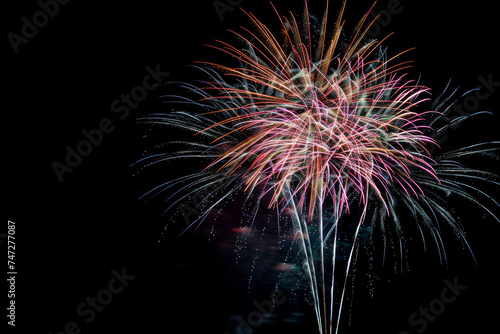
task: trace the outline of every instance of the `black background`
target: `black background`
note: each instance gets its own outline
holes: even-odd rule
[[[67,322],[74,320],[80,325],[81,333],[223,333],[230,330],[228,318],[234,303],[232,281],[227,272],[229,265],[215,255],[217,245],[209,242],[203,234],[187,234],[178,238],[175,228],[158,243],[166,221],[159,209],[137,200],[145,186],[136,180],[129,165],[140,157],[142,129],[136,125],[135,117],[148,112],[166,111],[159,101],[160,89],[154,91],[122,122],[110,110],[111,102],[141,83],[147,65],[170,72],[169,80],[183,80],[183,66],[212,54],[202,45],[228,36],[226,29],[252,25],[238,9],[224,13],[225,20],[221,21],[211,1],[73,1],[61,6],[58,14],[15,54],[6,36],[10,32],[20,33],[23,15],[29,18],[40,9],[35,0],[4,4],[4,47],[5,83],[3,88],[4,144],[5,211],[8,219],[16,222],[17,306],[17,333],[60,333]],[[374,299],[356,302],[351,312],[352,325],[344,329],[344,333],[369,331],[395,334],[409,329],[408,316],[440,295],[445,277],[467,285],[467,290],[426,329],[425,333],[488,332],[497,325],[499,290],[497,275],[499,226],[492,219],[482,220],[480,213],[474,212],[462,219],[479,264],[474,264],[467,252],[453,244],[447,249],[450,260],[449,269],[440,265],[436,253],[414,255],[408,273],[391,276],[391,282],[381,284]],[[444,89],[449,79],[464,92],[479,85],[478,77],[492,75],[494,80],[499,81],[497,40],[499,31],[494,2],[479,0],[465,4],[454,1],[400,1],[405,10],[393,16],[384,33],[397,32],[386,44],[395,53],[414,46],[415,73],[422,73],[422,82],[438,92]],[[81,130],[94,128],[107,116],[117,127],[60,183],[51,167],[52,161],[64,161],[66,144],[74,147],[82,138]],[[123,266],[134,279],[91,323],[85,324],[75,311],[78,304],[107,286],[113,269],[120,271]],[[459,142],[498,139],[499,107],[497,92],[480,105],[495,114],[463,125],[452,138]],[[243,0],[240,6],[254,13],[265,22],[277,22],[269,1]],[[371,2],[351,0],[347,5],[347,31],[371,7]],[[277,6],[283,15],[290,9],[300,12],[302,1],[287,1]],[[337,2],[331,0],[332,22],[338,8]],[[379,1],[375,10],[387,9],[387,1]],[[268,327],[269,333],[284,331],[282,327]],[[321,9],[324,2],[320,1],[311,8]],[[264,333],[264,327],[254,330]]]

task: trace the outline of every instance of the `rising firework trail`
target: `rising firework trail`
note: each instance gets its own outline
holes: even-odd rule
[[[399,60],[406,51],[390,56],[382,44],[387,40],[368,40],[365,35],[376,19],[368,19],[370,11],[361,18],[350,40],[343,41],[345,0],[331,29],[328,17],[328,5],[321,20],[309,14],[307,3],[300,21],[292,14],[282,17],[275,8],[280,26],[280,34],[276,35],[254,15],[246,12],[254,28],[232,32],[240,44],[236,46],[220,41],[210,46],[238,61],[236,65],[199,61],[194,65],[207,79],[196,84],[181,83],[188,93],[169,97],[170,101],[177,101],[180,107],[171,113],[146,115],[139,120],[143,123],[172,126],[193,134],[188,140],[171,142],[180,149],[147,156],[136,163],[148,166],[159,163],[194,159],[201,168],[198,172],[167,181],[150,190],[142,197],[151,198],[169,191],[167,212],[197,192],[205,192],[206,209],[189,226],[199,227],[212,210],[221,206],[239,192],[252,199],[257,208],[262,204],[282,216],[287,215],[293,222],[295,242],[299,244],[318,327],[320,333],[336,333],[339,327],[347,282],[357,252],[361,231],[381,231],[385,258],[389,226],[395,231],[397,253],[403,253],[401,216],[410,214],[426,245],[426,232],[436,245],[442,262],[447,262],[439,226],[444,221],[468,245],[461,227],[447,205],[446,197],[458,196],[477,205],[499,221],[484,200],[497,207],[499,203],[470,182],[475,181],[498,185],[496,175],[462,165],[458,160],[465,156],[492,155],[498,148],[498,142],[478,143],[432,157],[429,148],[436,144],[431,133],[445,131],[448,126],[436,127],[444,112],[453,105],[454,92],[445,97],[446,91],[430,103],[430,89],[404,73],[412,62]],[[469,115],[453,121],[464,122]],[[421,110],[428,101],[431,108]]]

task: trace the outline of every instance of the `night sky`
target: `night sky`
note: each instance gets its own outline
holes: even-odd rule
[[[252,25],[239,7],[255,14],[263,22],[275,27],[279,23],[271,5],[265,0],[175,1],[70,1],[57,3],[31,0],[5,4],[4,15],[4,117],[5,141],[4,178],[7,182],[5,212],[8,219],[16,223],[16,330],[2,322],[11,333],[235,333],[250,334],[236,324],[256,310],[255,304],[267,300],[279,277],[274,269],[282,254],[272,253],[278,238],[272,225],[263,236],[259,231],[245,239],[252,246],[265,244],[266,251],[243,253],[243,259],[236,264],[235,249],[242,240],[237,206],[228,209],[221,225],[211,223],[179,236],[186,225],[182,220],[175,223],[161,213],[166,209],[160,200],[146,203],[137,198],[161,180],[162,173],[175,175],[178,170],[157,169],[151,174],[129,166],[142,157],[150,139],[143,139],[148,129],[137,124],[136,118],[147,113],[170,111],[159,96],[169,93],[164,81],[187,81],[196,78],[186,66],[197,60],[225,60],[206,46],[216,39],[234,42],[227,30]],[[497,274],[500,224],[472,206],[460,202],[457,209],[478,264],[452,234],[444,236],[449,266],[441,265],[435,247],[430,246],[427,252],[414,246],[408,254],[408,266],[403,274],[395,274],[390,266],[373,286],[373,298],[366,292],[366,270],[359,268],[359,292],[343,314],[342,334],[370,332],[381,333],[455,333],[488,332],[497,326],[499,292]],[[469,101],[471,110],[488,110],[494,114],[476,117],[452,132],[443,147],[452,149],[463,144],[498,139],[500,75],[498,68],[498,17],[495,2],[480,0],[471,2],[441,1],[378,1],[374,10],[382,15],[372,33],[380,37],[395,32],[385,43],[391,55],[416,46],[405,58],[416,60],[409,74],[421,77],[422,83],[433,88],[434,95],[439,95],[451,78],[450,90],[457,88],[460,94],[479,86],[482,98]],[[302,298],[286,295],[287,300],[276,307],[264,323],[253,328],[254,333],[315,333],[312,307],[297,302]],[[437,306],[447,284],[461,285],[455,297],[436,318],[412,327],[408,318],[422,307]],[[347,2],[345,31],[347,36],[373,2],[352,0]],[[303,1],[274,1],[281,14],[302,12]],[[498,173],[499,161],[472,160],[484,168]],[[335,20],[340,2],[330,1],[330,22]],[[311,12],[322,14],[323,0],[310,5]],[[66,157],[78,148],[87,155],[82,157]],[[486,190],[499,200],[499,187]],[[6,258],[6,238],[2,238],[2,255]],[[8,286],[2,292],[6,311]],[[36,14],[44,7],[51,15]],[[130,101],[132,91],[141,101]],[[40,27],[30,26],[35,19]],[[260,257],[252,269],[256,254]]]

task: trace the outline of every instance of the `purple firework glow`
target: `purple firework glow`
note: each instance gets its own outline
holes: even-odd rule
[[[198,226],[237,193],[243,193],[255,205],[253,220],[262,202],[268,209],[292,221],[295,242],[300,248],[300,264],[307,280],[320,333],[336,333],[339,327],[346,286],[362,229],[367,226],[371,232],[378,227],[382,232],[385,256],[386,226],[391,226],[399,240],[399,251],[403,252],[401,215],[409,214],[424,237],[423,231],[428,231],[445,261],[446,257],[438,225],[444,221],[467,244],[462,228],[450,210],[446,198],[451,195],[463,198],[479,206],[495,219],[499,220],[478,197],[498,206],[498,202],[470,182],[477,181],[498,185],[496,175],[466,166],[456,161],[462,157],[493,154],[498,148],[498,142],[478,143],[435,156],[429,153],[436,144],[430,133],[445,131],[449,124],[437,129],[436,125],[452,104],[449,98],[438,97],[428,110],[420,111],[425,103],[430,100],[429,88],[408,77],[404,70],[410,66],[409,61],[397,62],[403,52],[391,57],[382,46],[383,41],[367,40],[366,33],[375,20],[364,14],[350,40],[342,42],[344,1],[331,33],[328,27],[328,6],[321,21],[310,15],[306,3],[301,23],[293,16],[279,16],[281,31],[277,36],[251,13],[246,13],[255,28],[233,33],[241,44],[236,46],[220,41],[212,47],[239,61],[237,66],[198,61],[196,67],[208,78],[199,85],[184,83],[190,95],[173,97],[181,107],[173,112],[143,116],[139,122],[172,126],[192,134],[187,141],[174,141],[181,149],[148,156],[136,162],[148,166],[162,162],[196,160],[200,170],[163,183],[147,192],[143,197],[151,198],[168,191],[174,194],[167,199],[169,212],[196,193],[204,192],[205,209],[189,226]],[[348,243],[339,240],[341,233],[351,233]],[[346,258],[345,262],[338,259],[340,251]]]

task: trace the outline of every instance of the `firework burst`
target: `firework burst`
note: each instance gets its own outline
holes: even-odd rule
[[[182,84],[195,98],[176,96],[178,101],[198,110],[147,115],[139,120],[144,123],[165,124],[189,131],[194,135],[189,141],[178,141],[182,150],[148,156],[138,161],[146,165],[173,160],[198,159],[202,171],[160,184],[143,196],[152,197],[175,188],[174,196],[169,197],[168,211],[195,191],[208,190],[207,209],[190,225],[199,226],[212,211],[238,190],[255,199],[257,207],[264,199],[268,208],[290,216],[294,224],[296,242],[300,244],[320,333],[332,333],[338,330],[346,283],[361,229],[367,225],[372,230],[378,225],[383,232],[390,221],[398,236],[403,233],[399,218],[401,211],[409,212],[420,230],[427,229],[438,246],[442,261],[447,259],[436,224],[440,221],[446,222],[465,240],[462,229],[448,209],[444,197],[454,193],[480,206],[498,220],[475,196],[482,196],[498,206],[497,202],[479,189],[468,184],[472,179],[497,184],[494,174],[467,168],[454,160],[464,156],[492,154],[498,143],[477,144],[443,154],[439,158],[431,157],[428,148],[436,144],[431,136],[434,122],[452,105],[451,98],[438,97],[428,111],[418,111],[423,103],[429,99],[430,89],[407,77],[403,71],[411,62],[397,62],[401,53],[390,58],[381,46],[382,41],[366,41],[365,33],[373,22],[368,21],[368,12],[360,21],[351,40],[342,43],[344,1],[332,33],[328,33],[327,14],[319,21],[308,13],[307,3],[300,24],[293,15],[279,16],[282,34],[278,37],[252,14],[246,13],[256,29],[233,33],[244,47],[236,47],[221,41],[212,47],[232,57],[240,65],[232,66],[209,62],[200,62],[195,66],[209,77],[202,85]],[[354,208],[358,211],[354,224],[343,225],[343,220]],[[352,236],[347,246],[338,242],[339,234],[346,232]],[[343,263],[336,253],[341,251],[348,255]],[[436,131],[445,131],[446,125]],[[307,233],[313,228],[317,233]]]

